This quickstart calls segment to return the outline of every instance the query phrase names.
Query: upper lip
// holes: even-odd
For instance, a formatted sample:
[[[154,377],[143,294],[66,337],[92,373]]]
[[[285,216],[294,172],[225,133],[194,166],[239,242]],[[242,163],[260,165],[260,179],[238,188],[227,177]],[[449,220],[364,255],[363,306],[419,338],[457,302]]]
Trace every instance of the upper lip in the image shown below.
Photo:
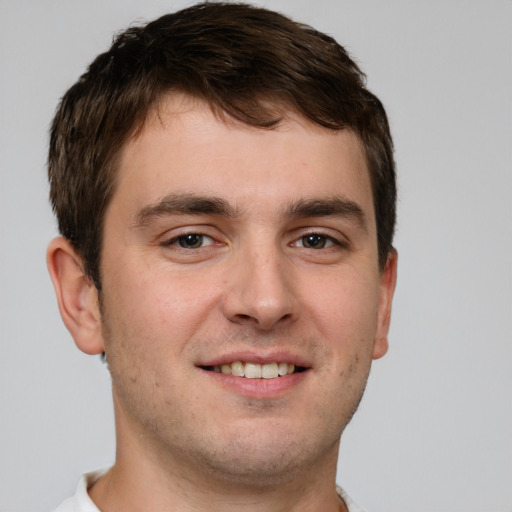
[[[254,363],[264,365],[262,364],[277,363],[291,363],[298,367],[303,367],[307,368],[311,367],[311,363],[305,358],[299,355],[291,353],[290,351],[274,351],[265,353],[261,351],[240,350],[216,356],[200,361],[196,366],[219,366],[225,364],[230,364],[237,361]]]

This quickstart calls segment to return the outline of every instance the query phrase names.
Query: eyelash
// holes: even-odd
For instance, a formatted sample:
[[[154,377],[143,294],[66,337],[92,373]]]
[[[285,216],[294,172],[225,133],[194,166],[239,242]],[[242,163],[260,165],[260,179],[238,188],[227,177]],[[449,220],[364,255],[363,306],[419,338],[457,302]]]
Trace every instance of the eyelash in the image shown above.
[[[348,248],[348,243],[331,236],[325,234],[320,232],[313,231],[313,232],[303,234],[300,237],[290,244],[291,246],[300,247],[310,250],[323,250],[334,249],[336,246],[340,248]],[[304,242],[308,239],[310,239],[308,243],[311,243],[311,238],[316,238],[317,242],[324,245],[317,247],[305,247]]]
[[[289,244],[291,247],[300,247],[312,251],[333,249],[337,246],[340,248],[348,248],[348,243],[346,242],[320,232],[313,231],[302,235]],[[211,236],[198,232],[191,232],[178,235],[168,240],[163,241],[160,245],[163,247],[167,247],[176,246],[177,249],[192,250],[201,249],[215,244],[215,240]],[[196,247],[187,247],[179,242],[185,241],[187,237],[196,237],[200,239],[200,245]],[[321,246],[317,247],[313,246],[309,247],[305,246],[304,244],[307,239],[310,239],[308,243],[314,242],[315,237],[317,242]],[[204,245],[205,238],[209,242]]]
[[[160,245],[163,247],[170,247],[176,245],[178,249],[191,250],[198,249],[212,245],[216,242],[211,236],[202,233],[196,232],[191,232],[189,233],[184,233],[174,237],[168,240],[163,241]],[[180,241],[185,239],[188,237],[196,237],[201,238],[201,242],[205,239],[211,240],[206,245],[202,245],[202,243],[200,247],[186,247],[181,245]]]

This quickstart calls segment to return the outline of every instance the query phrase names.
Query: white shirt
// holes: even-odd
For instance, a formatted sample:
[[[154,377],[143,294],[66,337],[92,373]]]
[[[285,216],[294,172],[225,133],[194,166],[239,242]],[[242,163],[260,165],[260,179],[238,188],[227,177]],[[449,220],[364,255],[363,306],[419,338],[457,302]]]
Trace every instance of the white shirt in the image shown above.
[[[75,494],[71,497],[65,500],[54,512],[100,512],[89,496],[87,491],[107,470],[99,470],[83,475],[80,479]],[[342,498],[347,506],[349,512],[365,512],[357,506],[356,506],[344,491],[339,487],[337,487],[338,493]]]

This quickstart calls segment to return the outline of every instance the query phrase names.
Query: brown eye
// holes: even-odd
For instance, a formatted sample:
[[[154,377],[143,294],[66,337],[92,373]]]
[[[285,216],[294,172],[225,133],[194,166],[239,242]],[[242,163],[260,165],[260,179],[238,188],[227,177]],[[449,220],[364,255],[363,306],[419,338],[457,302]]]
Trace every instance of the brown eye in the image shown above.
[[[196,249],[201,247],[205,245],[209,245],[209,237],[206,237],[203,235],[192,233],[194,234],[189,234],[178,237],[176,241],[180,247],[187,249]]]
[[[301,237],[302,246],[306,248],[317,249],[324,249],[328,241],[327,237],[317,234],[309,234]]]

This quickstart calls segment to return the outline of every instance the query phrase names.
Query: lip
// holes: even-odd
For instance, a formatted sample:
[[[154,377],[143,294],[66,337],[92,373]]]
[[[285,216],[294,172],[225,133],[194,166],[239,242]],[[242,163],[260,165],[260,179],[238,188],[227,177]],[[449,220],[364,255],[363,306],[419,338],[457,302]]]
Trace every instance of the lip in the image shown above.
[[[306,378],[311,370],[311,363],[303,357],[288,351],[270,351],[266,353],[243,350],[236,351],[206,359],[196,365],[210,382],[223,388],[231,393],[250,398],[263,400],[278,398],[290,392]],[[205,367],[219,366],[223,364],[230,364],[237,361],[261,364],[277,363],[281,362],[292,363],[297,367],[305,368],[304,371],[270,379],[252,379],[225,374],[207,370]]]
[[[260,399],[271,399],[278,398],[293,390],[297,386],[305,379],[310,371],[309,368],[305,371],[271,379],[266,379],[260,378],[252,379],[241,377],[205,370],[200,368],[204,375],[213,383],[221,386],[230,392],[244,397]]]
[[[260,352],[256,353],[252,351],[238,351],[216,356],[210,359],[206,359],[196,364],[197,367],[215,366],[219,366],[223,364],[230,364],[237,361],[261,364],[277,363],[281,362],[292,363],[297,367],[311,368],[311,363],[304,358],[288,351],[274,351],[266,353]]]

